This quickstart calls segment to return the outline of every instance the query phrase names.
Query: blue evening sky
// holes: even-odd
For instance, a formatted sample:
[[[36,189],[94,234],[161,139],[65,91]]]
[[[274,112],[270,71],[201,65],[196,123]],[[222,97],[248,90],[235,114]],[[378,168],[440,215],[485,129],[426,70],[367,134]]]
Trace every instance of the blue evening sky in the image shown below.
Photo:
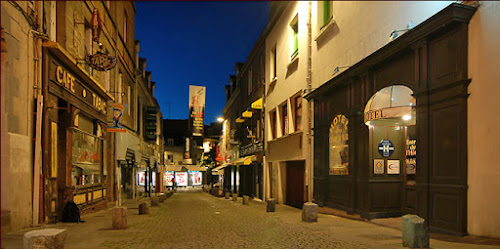
[[[147,58],[147,70],[152,72],[152,80],[156,82],[155,94],[161,109],[164,118],[177,119],[186,119],[188,115],[188,107],[189,85],[197,85],[206,86],[207,90],[205,109],[205,124],[216,121],[216,117],[222,116],[222,110],[225,104],[225,96],[224,85],[228,84],[229,74],[235,74],[234,69],[235,63],[245,61],[267,22],[269,10],[269,2],[207,2],[186,2],[136,1],[136,26],[135,24],[136,39],[140,40],[141,48],[140,57]]]

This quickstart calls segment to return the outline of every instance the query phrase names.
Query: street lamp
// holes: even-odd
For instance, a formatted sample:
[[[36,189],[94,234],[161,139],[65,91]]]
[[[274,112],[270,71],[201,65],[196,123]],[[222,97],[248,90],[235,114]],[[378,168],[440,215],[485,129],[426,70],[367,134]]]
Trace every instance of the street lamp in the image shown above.
[[[224,118],[222,117],[218,117],[217,120],[219,122],[223,122],[224,120]]]

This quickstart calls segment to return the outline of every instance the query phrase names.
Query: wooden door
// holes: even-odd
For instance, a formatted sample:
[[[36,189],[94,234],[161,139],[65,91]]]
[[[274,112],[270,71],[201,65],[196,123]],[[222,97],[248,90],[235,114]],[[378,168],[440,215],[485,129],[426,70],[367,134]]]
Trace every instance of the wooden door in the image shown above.
[[[302,208],[304,202],[304,173],[305,169],[304,165],[305,165],[304,161],[294,161],[290,162],[287,162],[286,169],[286,199],[285,204],[298,208]]]

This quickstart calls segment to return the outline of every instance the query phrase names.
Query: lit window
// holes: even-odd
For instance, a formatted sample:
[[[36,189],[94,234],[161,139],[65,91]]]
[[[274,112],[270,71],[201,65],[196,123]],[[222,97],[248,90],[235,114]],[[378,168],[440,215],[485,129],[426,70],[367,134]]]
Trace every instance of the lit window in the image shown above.
[[[298,31],[299,33],[298,26],[298,16],[297,14],[290,24],[290,29],[291,27],[290,34],[290,43],[291,59],[294,59],[298,54]]]

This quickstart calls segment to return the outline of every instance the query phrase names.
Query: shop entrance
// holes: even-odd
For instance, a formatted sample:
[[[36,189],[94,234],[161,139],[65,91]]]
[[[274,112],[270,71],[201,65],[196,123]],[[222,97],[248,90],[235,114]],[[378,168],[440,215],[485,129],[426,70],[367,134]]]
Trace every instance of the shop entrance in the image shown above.
[[[391,189],[382,203],[378,203],[379,207],[385,209],[393,213],[398,213],[398,209],[403,214],[411,213],[415,215],[417,202],[415,184],[416,166],[416,102],[411,89],[405,86],[399,85],[394,85],[382,89],[370,98],[364,110],[364,119],[365,123],[369,128],[369,156],[371,164],[371,174],[373,178],[394,186],[398,185],[401,187],[389,188],[386,189]]]
[[[305,165],[304,161],[290,161],[286,163],[286,204],[297,208],[301,208],[304,202],[304,177]]]

